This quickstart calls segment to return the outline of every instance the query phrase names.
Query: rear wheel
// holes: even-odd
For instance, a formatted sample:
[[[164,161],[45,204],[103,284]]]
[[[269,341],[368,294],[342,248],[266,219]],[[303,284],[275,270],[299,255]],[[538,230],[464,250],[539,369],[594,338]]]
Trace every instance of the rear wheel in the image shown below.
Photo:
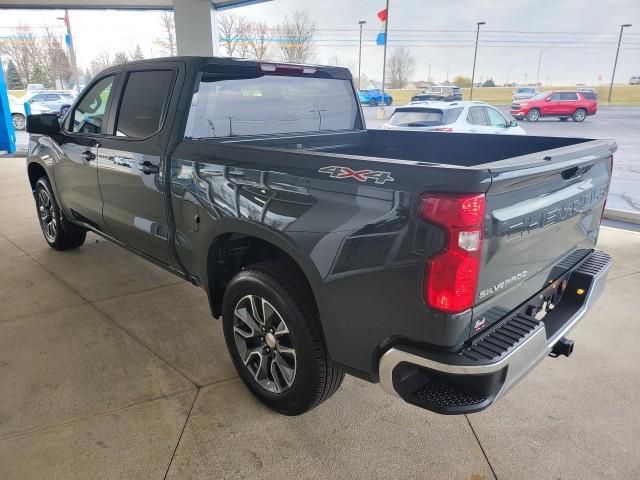
[[[392,104],[392,100],[391,98],[387,98],[386,100],[385,98],[385,104],[386,106],[390,106]]]
[[[48,244],[52,247],[58,250],[67,250],[80,247],[84,243],[86,236],[86,230],[79,227],[64,220],[64,219],[53,194],[50,183],[46,177],[42,177],[36,181],[35,197],[38,217],[42,232]]]
[[[70,107],[68,106],[63,106],[60,111],[60,116],[63,117],[66,115]]]
[[[539,120],[540,116],[540,112],[539,110],[534,108],[534,109],[529,110],[529,111],[526,116],[527,120],[533,122],[535,122]]]
[[[21,114],[17,113],[13,114],[12,115],[12,119],[13,125],[15,130],[24,130],[26,125],[26,123],[25,116]]]
[[[257,264],[239,272],[231,281],[226,290],[223,303],[223,326],[226,344],[235,367],[244,383],[259,400],[271,409],[286,415],[298,415],[310,410],[331,396],[341,384],[344,374],[329,358],[321,336],[316,310],[309,293],[303,288],[297,274],[286,263],[273,261]]]
[[[587,115],[587,111],[582,108],[578,108],[574,113],[572,117],[574,122],[583,122],[585,119]]]

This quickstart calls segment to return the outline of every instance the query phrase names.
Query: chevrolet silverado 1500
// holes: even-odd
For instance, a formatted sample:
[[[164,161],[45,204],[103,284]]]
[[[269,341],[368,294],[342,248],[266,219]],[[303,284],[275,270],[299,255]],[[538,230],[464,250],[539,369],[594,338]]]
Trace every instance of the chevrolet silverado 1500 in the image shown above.
[[[32,115],[26,120],[30,138],[27,169],[44,238],[54,249],[63,250],[81,247],[87,231],[95,232],[206,290],[213,317],[221,317],[227,346],[239,376],[257,398],[276,411],[291,415],[308,411],[337,391],[345,372],[381,385],[383,389],[419,407],[440,413],[457,414],[480,411],[502,396],[544,357],[570,354],[574,344],[564,336],[583,316],[601,292],[612,260],[595,247],[612,172],[613,141],[529,136],[483,135],[367,129],[350,72],[342,68],[271,63],[217,58],[180,57],[123,64],[101,72],[76,100],[60,125],[56,115]]]

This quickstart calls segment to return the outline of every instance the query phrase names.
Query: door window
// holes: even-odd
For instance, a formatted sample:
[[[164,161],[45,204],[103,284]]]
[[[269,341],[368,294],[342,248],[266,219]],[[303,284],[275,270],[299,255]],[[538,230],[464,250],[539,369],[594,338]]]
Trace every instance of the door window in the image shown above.
[[[60,98],[61,97],[57,94],[46,94],[44,100],[47,101],[58,101]]]
[[[562,100],[562,98],[561,93],[554,93],[550,96],[550,100],[553,101],[557,101]]]
[[[75,109],[73,115],[72,132],[99,134],[103,133],[106,106],[110,97],[115,76],[111,75],[102,79],[93,86],[87,93]]]
[[[479,106],[469,107],[469,111],[467,117],[467,122],[474,125],[485,126],[489,125],[485,114],[484,107]]]
[[[486,112],[491,126],[505,128],[507,127],[507,121],[503,115],[495,109],[486,107]]]
[[[155,71],[143,71],[133,72],[129,74],[124,91],[118,116],[116,130],[116,135],[135,138],[146,138],[157,132],[160,128],[163,114],[169,98],[174,74],[173,70],[159,70]]]
[[[560,98],[561,100],[570,101],[574,101],[578,99],[577,94],[573,92],[561,92],[560,94]]]

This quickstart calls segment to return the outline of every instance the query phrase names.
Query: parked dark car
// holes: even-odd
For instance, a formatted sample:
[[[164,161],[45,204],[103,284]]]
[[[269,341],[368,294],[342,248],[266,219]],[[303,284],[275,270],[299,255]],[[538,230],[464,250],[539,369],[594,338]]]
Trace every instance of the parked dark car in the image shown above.
[[[512,97],[512,101],[523,100],[531,98],[539,93],[537,88],[533,87],[517,87],[513,92]]]
[[[27,169],[44,238],[57,251],[79,248],[91,230],[205,290],[214,317],[221,318],[227,347],[240,377],[259,400],[278,412],[295,416],[316,406],[337,391],[346,372],[372,382],[412,404],[438,413],[461,414],[482,410],[502,396],[548,354],[569,356],[574,344],[565,337],[602,293],[612,260],[595,248],[610,180],[615,143],[609,140],[378,130],[367,130],[349,70],[343,68],[288,65],[221,58],[180,57],[136,62],[109,68],[96,76],[72,106],[62,125],[52,113],[27,117],[30,138]]]
[[[457,101],[462,100],[462,93],[460,87],[454,86],[445,85],[441,86],[433,86],[429,87],[419,94],[413,96],[411,100],[414,101]]]

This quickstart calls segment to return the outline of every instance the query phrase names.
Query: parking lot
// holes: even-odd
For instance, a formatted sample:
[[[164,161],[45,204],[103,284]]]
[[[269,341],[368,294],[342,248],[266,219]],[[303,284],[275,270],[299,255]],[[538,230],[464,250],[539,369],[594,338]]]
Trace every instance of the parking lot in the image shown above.
[[[600,106],[598,112],[595,116],[589,117],[582,123],[576,123],[571,121],[561,122],[556,118],[544,118],[534,123],[525,121],[519,122],[529,135],[578,137],[591,138],[614,138],[618,145],[618,150],[614,156],[614,167],[612,183],[608,199],[607,209],[624,210],[640,213],[640,144],[639,126],[640,122],[640,107]],[[370,107],[363,107],[368,128],[380,128],[384,122],[376,118],[376,108]],[[501,106],[500,108],[510,119],[508,106]],[[394,107],[387,107],[386,114],[387,118],[392,114]]]
[[[220,323],[211,318],[203,292],[94,235],[77,251],[59,252],[49,248],[41,235],[25,173],[24,158],[0,159],[0,373],[0,477],[4,480],[94,478],[152,479],[327,478],[567,479],[640,478],[640,415],[635,403],[640,395],[640,354],[636,340],[640,331],[635,312],[640,284],[640,234],[603,227],[599,247],[609,252],[616,262],[603,297],[572,335],[577,345],[572,359],[547,359],[507,396],[485,412],[466,416],[439,416],[411,406],[383,393],[378,386],[348,377],[336,395],[311,413],[300,417],[281,417],[257,402],[237,378],[226,353]],[[541,122],[532,128],[573,131],[578,125]],[[584,129],[596,124],[589,118]]]

